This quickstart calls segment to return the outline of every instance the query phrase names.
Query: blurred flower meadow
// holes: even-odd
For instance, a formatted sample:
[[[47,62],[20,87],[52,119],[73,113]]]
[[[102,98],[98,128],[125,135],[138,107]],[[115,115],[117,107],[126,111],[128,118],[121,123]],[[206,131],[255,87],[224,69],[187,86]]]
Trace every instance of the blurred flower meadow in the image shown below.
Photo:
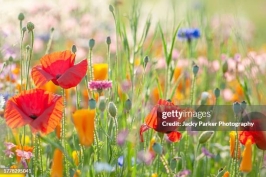
[[[170,131],[160,131],[157,126],[157,110],[159,106],[186,105],[231,105],[234,112],[232,120],[237,117],[239,107],[249,105],[266,105],[265,95],[266,53],[264,15],[265,1],[248,2],[224,0],[221,4],[208,0],[197,1],[191,0],[183,2],[174,0],[142,0],[125,1],[121,0],[97,1],[74,0],[64,1],[2,0],[0,10],[0,162],[0,176],[69,177],[119,177],[165,177],[266,177],[266,131],[194,131],[189,128]]]

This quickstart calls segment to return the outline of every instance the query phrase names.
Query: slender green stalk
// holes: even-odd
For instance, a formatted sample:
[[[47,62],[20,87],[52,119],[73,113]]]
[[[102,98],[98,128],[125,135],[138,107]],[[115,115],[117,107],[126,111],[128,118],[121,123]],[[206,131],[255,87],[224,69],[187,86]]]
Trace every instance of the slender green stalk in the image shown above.
[[[30,64],[32,57],[33,52],[34,38],[34,33],[32,29],[30,32],[31,39],[31,43],[30,47],[29,51],[30,49],[30,54],[28,60],[27,66],[26,81],[26,89],[27,91],[28,87],[29,76],[30,78],[29,74]]]
[[[50,31],[50,36],[49,41],[48,41],[46,50],[45,54],[48,54],[50,50],[52,44],[53,38],[53,36],[54,32],[53,34],[54,29],[53,27]]]
[[[40,137],[39,136],[41,135],[37,135],[37,139],[38,149],[38,153],[37,151],[38,155],[39,158],[37,158],[41,161],[39,162],[40,166],[39,167],[41,176],[43,176],[43,166],[42,153],[42,149],[40,143]]]
[[[200,145],[198,142],[197,147],[195,151],[194,157],[195,159],[194,158],[193,171],[193,177],[196,177],[197,167],[197,158],[196,160],[197,157]]]

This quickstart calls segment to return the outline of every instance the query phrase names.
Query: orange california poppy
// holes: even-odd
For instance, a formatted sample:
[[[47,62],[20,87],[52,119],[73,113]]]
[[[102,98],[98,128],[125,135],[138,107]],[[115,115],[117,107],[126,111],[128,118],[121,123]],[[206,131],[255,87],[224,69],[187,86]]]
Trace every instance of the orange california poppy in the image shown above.
[[[29,124],[33,132],[34,133],[38,131],[42,132],[43,134],[47,134],[53,131],[60,122],[62,118],[63,108],[63,101],[62,96],[56,95],[40,89],[34,89],[32,90],[24,91],[20,94],[11,98],[7,101],[4,116],[6,120],[7,125],[11,128],[17,128]]]
[[[51,177],[63,177],[63,152],[62,154],[61,150],[57,149],[55,149],[54,153],[52,166],[51,169]]]
[[[108,76],[108,64],[104,63],[100,63],[98,64],[94,64],[93,67],[94,80],[106,80]]]
[[[166,100],[164,100],[160,99],[157,104],[157,105],[154,106],[152,110],[145,119],[145,124],[140,127],[140,135],[142,143],[143,141],[143,132],[144,132],[151,128],[158,132],[165,133],[166,133],[168,139],[173,142],[176,142],[180,140],[182,136],[180,132],[176,131],[178,127],[179,126],[171,126],[163,127],[161,121],[164,119],[159,119],[160,115],[162,112],[161,108],[165,110],[163,111],[170,111],[176,109],[177,109],[180,111],[182,110],[176,106],[172,103]],[[171,118],[171,120],[169,121],[173,122],[175,121],[182,122],[187,118],[183,117],[181,118],[175,118],[177,119]],[[158,116],[159,114],[159,118]]]
[[[87,60],[85,59],[76,65],[74,65],[76,55],[71,53],[71,52],[67,50],[62,52],[57,52],[45,55],[40,59],[41,65],[38,65],[32,68],[31,75],[36,86],[39,87],[43,86],[46,83],[51,80],[54,84],[66,89],[77,86],[85,75],[87,71]]]
[[[89,147],[93,143],[94,135],[94,125],[95,113],[95,109],[93,110],[86,109],[82,109],[74,112],[73,117],[73,122],[77,131],[79,138],[80,143],[85,146]]]
[[[266,116],[263,114],[259,112],[252,112],[242,117],[242,122],[246,122],[249,121],[255,124],[251,127],[250,126],[244,127],[240,127],[241,131],[239,133],[239,140],[241,143],[241,144],[245,145],[250,138],[252,144],[255,143],[258,148],[262,150],[266,150]]]

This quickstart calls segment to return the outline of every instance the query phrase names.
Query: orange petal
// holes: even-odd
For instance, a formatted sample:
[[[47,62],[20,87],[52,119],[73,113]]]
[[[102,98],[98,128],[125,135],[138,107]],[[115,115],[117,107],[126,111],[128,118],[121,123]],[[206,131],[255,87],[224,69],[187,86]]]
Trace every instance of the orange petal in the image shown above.
[[[143,133],[149,129],[150,127],[145,124],[143,125],[141,125],[140,130],[139,134],[140,132],[140,138],[141,142],[144,142]]]
[[[81,109],[82,110],[77,110],[73,115],[73,122],[75,126],[78,133],[79,139],[81,144],[88,147],[93,143],[94,137],[94,126],[95,110]]]
[[[51,169],[51,177],[63,177],[63,154],[59,149],[55,149],[53,160],[52,166]]]
[[[47,83],[49,81],[53,79],[53,76],[44,70],[43,70],[42,66],[38,65],[34,67],[33,67],[31,72],[31,76],[33,80],[35,85],[37,86],[35,87],[40,87]]]
[[[58,84],[63,88],[67,89],[73,87],[77,86],[85,75],[87,71],[87,65],[88,67],[87,60],[83,60],[83,61],[67,70],[62,76],[57,79]]]
[[[94,64],[93,67],[94,80],[106,80],[108,76],[108,64],[102,63],[100,64]]]

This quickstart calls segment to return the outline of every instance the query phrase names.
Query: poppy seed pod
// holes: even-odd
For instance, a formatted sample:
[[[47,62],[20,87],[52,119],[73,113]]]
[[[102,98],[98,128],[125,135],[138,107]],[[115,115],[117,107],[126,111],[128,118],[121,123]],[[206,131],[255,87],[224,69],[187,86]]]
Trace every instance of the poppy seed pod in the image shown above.
[[[108,109],[108,111],[111,117],[115,118],[117,114],[117,109],[114,103],[113,102],[109,102]]]
[[[220,95],[220,90],[221,89],[217,88],[214,90],[214,94],[217,99]]]
[[[95,44],[95,40],[94,39],[90,39],[89,42],[89,46],[91,50],[93,48]]]
[[[106,100],[104,96],[101,96],[99,99],[99,106],[98,106],[100,111],[104,112],[104,111],[106,107]]]
[[[91,98],[89,101],[89,105],[90,109],[95,109],[96,107],[96,103],[95,99]]]
[[[125,108],[128,112],[131,108],[132,106],[132,103],[130,99],[127,99],[125,103]]]
[[[196,76],[199,70],[199,67],[196,65],[194,65],[193,68],[193,74]]]
[[[199,143],[202,144],[206,143],[212,136],[214,133],[214,131],[205,131],[200,135],[199,139]]]
[[[77,48],[76,45],[73,45],[72,48],[72,52],[75,54],[77,52]]]
[[[111,43],[111,39],[109,35],[106,40],[107,45],[110,45]]]
[[[26,18],[25,17],[23,13],[19,13],[18,18],[18,20],[22,21]]]
[[[161,145],[160,144],[155,142],[152,147],[152,148],[157,154],[161,155],[163,153],[163,149]]]
[[[29,31],[33,31],[34,27],[35,27],[33,23],[32,22],[28,22],[27,25],[28,32]]]
[[[241,104],[241,110],[244,111],[246,109],[247,103],[244,101],[242,101]]]
[[[111,5],[109,5],[109,9],[111,13],[112,12],[114,11],[114,7]]]
[[[147,55],[144,59],[144,67],[146,67],[148,62],[149,62],[149,57]]]
[[[222,70],[224,74],[225,73],[228,71],[228,63],[229,62],[225,61],[222,66]]]
[[[241,105],[237,102],[236,101],[233,105],[233,110],[235,114],[236,114],[240,113],[241,109]]]

